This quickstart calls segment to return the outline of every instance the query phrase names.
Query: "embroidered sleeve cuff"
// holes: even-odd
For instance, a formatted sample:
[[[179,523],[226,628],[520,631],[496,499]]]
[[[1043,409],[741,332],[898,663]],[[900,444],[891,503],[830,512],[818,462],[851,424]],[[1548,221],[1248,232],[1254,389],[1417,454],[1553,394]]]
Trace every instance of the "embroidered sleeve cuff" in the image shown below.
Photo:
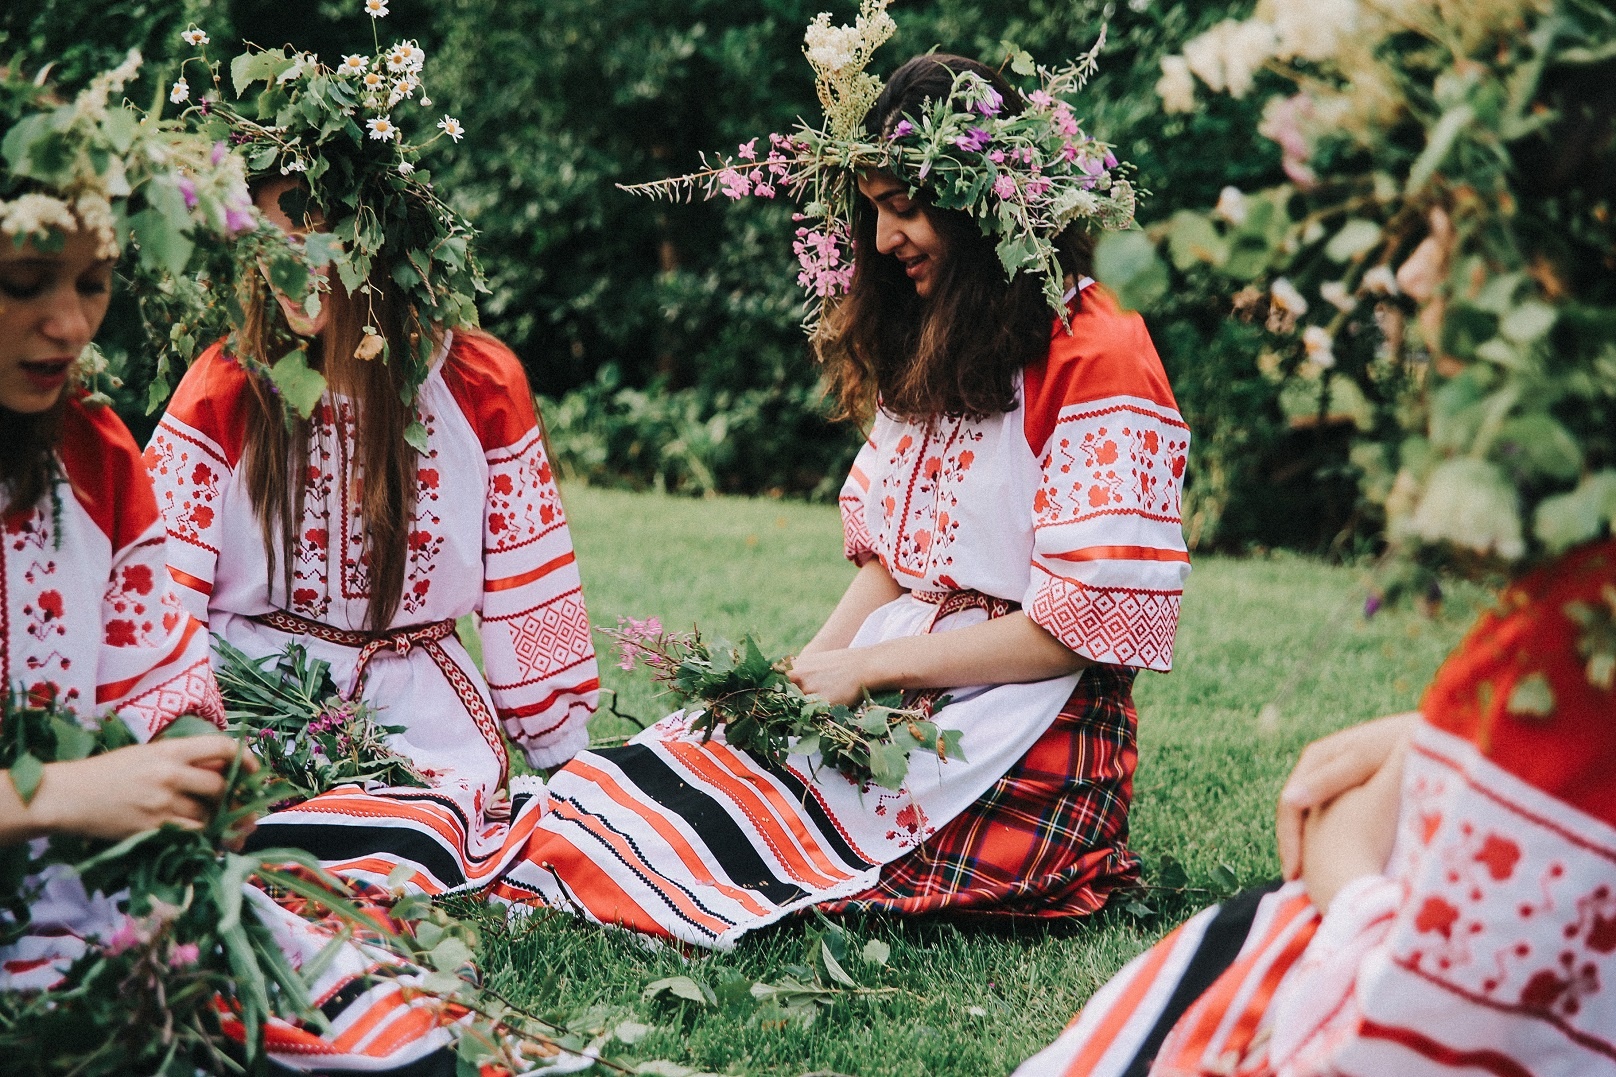
[[[1163,672],[1170,670],[1181,594],[1126,588],[1092,587],[1035,568],[1033,584],[1024,606],[1029,617],[1075,653],[1102,664],[1145,668]]]
[[[523,745],[522,750],[530,766],[536,769],[547,769],[562,765],[588,747],[589,737],[586,721],[568,722],[555,736],[540,743]]]
[[[1385,929],[1398,910],[1402,897],[1402,888],[1395,880],[1378,874],[1362,876],[1347,883],[1337,892],[1321,922],[1312,945],[1322,952],[1335,952],[1352,945],[1365,933],[1378,925]]]

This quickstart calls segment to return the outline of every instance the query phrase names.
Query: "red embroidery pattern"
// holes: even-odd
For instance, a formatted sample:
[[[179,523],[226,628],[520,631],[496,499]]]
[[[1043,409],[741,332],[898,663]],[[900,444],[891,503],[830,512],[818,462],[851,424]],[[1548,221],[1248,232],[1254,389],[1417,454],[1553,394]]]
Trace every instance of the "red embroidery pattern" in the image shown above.
[[[544,454],[542,442],[535,427],[520,444],[502,452],[490,455],[487,517],[488,553],[503,552],[532,543],[564,523],[559,496],[550,464]]]
[[[203,658],[174,677],[140,694],[121,701],[110,701],[116,707],[119,716],[143,741],[153,738],[182,714],[194,714],[222,728],[225,723],[224,704],[207,659]]]
[[[406,570],[405,590],[400,608],[407,614],[417,614],[424,608],[432,585],[432,560],[442,549],[444,542],[441,532],[442,519],[433,509],[440,499],[439,488],[442,476],[435,465],[440,454],[434,444],[438,423],[436,415],[423,403],[419,408],[420,418],[427,431],[428,451],[418,457],[414,523],[408,539],[409,552]]]
[[[957,510],[960,503],[960,487],[975,461],[985,433],[977,426],[961,418],[906,428],[886,457],[879,481],[870,492],[881,514],[880,549],[886,551],[893,571],[915,578],[925,578],[932,570],[950,567],[955,561],[948,551],[958,536]]]
[[[1170,661],[1181,600],[1180,593],[1121,588],[1096,588],[1046,573],[1043,585],[1038,588],[1027,614],[1062,640],[1096,660],[1110,664],[1159,668]]]
[[[592,657],[593,649],[581,591],[576,588],[529,610],[486,620],[484,624],[497,623],[509,636],[524,680],[511,684],[490,685],[502,689],[513,688],[553,675]]]
[[[103,617],[105,641],[109,646],[159,647],[168,638],[185,614],[177,597],[166,588],[161,587],[151,566],[139,563],[126,566],[114,575],[103,598]],[[142,545],[161,545],[161,540],[154,539]]]
[[[1041,463],[1042,481],[1033,501],[1037,527],[1077,522],[1109,513],[1130,513],[1165,522],[1179,522],[1181,481],[1187,462],[1188,430],[1178,419],[1131,405],[1116,405],[1100,408],[1064,408]]]
[[[1582,829],[1575,809],[1532,807],[1519,779],[1507,775],[1466,773],[1465,764],[1418,740],[1410,754],[1404,792],[1412,810],[1403,813],[1410,830],[1402,870],[1411,892],[1404,906],[1413,913],[1394,941],[1394,960],[1405,969],[1496,1010],[1546,1021],[1580,1044],[1616,1058],[1611,1019],[1616,1007],[1610,989],[1616,974],[1616,849]],[[1467,744],[1460,749],[1476,769],[1480,756]]]
[[[148,472],[159,479],[155,483],[162,502],[160,509],[169,535],[175,539],[216,554],[219,550],[207,539],[216,519],[215,503],[222,493],[222,482],[228,472],[225,460],[201,442],[173,428],[166,421],[160,424],[143,457]]]

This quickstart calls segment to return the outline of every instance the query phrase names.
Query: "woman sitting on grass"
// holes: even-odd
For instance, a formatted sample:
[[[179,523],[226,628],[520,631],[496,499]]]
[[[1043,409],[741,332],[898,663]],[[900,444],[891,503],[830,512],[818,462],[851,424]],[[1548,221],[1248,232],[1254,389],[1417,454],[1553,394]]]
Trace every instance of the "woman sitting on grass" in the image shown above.
[[[844,412],[875,422],[841,495],[847,554],[860,568],[829,620],[796,657],[789,676],[803,691],[838,705],[894,689],[962,736],[963,756],[915,752],[902,790],[851,782],[808,751],[775,768],[691,732],[689,713],[669,717],[621,749],[584,753],[551,780],[552,811],[499,894],[706,945],[728,946],[738,935],[802,907],[1046,918],[1090,915],[1138,872],[1125,838],[1136,751],[1131,687],[1137,668],[1169,669],[1181,586],[1189,567],[1179,525],[1179,486],[1189,437],[1143,323],[1086,276],[1087,229],[1130,219],[1133,196],[1104,146],[1083,137],[1066,105],[1042,89],[1024,98],[987,66],[940,53],[911,59],[877,95],[861,64],[892,28],[881,3],[869,3],[854,29],[863,41],[853,60],[816,52],[825,17],[809,28],[807,53],[821,75],[829,129],[742,147],[739,161],[653,190],[708,180],[733,194],[819,191],[819,223],[798,230],[805,282],[824,298],[845,284],[848,217],[855,256],[848,295],[827,308],[814,338]],[[1031,213],[1038,242],[1015,256],[984,222]],[[919,164],[938,145],[954,163]],[[982,204],[959,200],[973,184]]]
[[[500,871],[508,841],[542,808],[542,798],[508,797],[507,734],[536,769],[557,766],[585,745],[598,687],[594,653],[569,533],[523,368],[508,348],[476,329],[473,296],[482,283],[470,250],[471,228],[415,169],[420,148],[401,141],[389,111],[418,91],[424,53],[408,41],[329,70],[296,53],[255,51],[243,58],[265,83],[256,108],[219,102],[196,121],[228,132],[250,149],[256,205],[270,220],[314,249],[343,245],[315,313],[275,290],[265,274],[248,282],[244,325],[196,359],[166,410],[146,456],[170,539],[171,566],[188,610],[250,660],[271,662],[294,642],[326,664],[343,695],[374,705],[378,723],[401,728],[388,745],[412,764],[423,785],[345,785],[267,818],[252,841],[305,848],[337,874],[379,882],[404,867],[406,884],[429,894],[484,888]],[[480,615],[481,671],[456,635],[456,620]],[[365,131],[341,111],[349,98],[365,105]],[[461,136],[458,124],[445,117],[438,138]]]
[[[168,577],[163,526],[137,446],[111,407],[88,396],[78,364],[106,314],[121,238],[113,211],[165,187],[205,192],[194,214],[145,208],[144,252],[205,238],[222,242],[255,225],[236,161],[215,155],[212,140],[181,139],[148,122],[102,129],[100,118],[124,109],[108,100],[132,75],[136,61],[97,79],[74,104],[59,105],[34,82],[0,72],[0,131],[17,135],[20,162],[49,147],[56,169],[45,178],[0,167],[0,563],[0,687],[7,717],[48,706],[90,728],[93,718],[115,714],[139,743],[72,761],[48,761],[32,775],[0,771],[0,847],[31,842],[37,858],[49,837],[81,837],[109,844],[164,825],[199,830],[213,817],[241,744],[222,734],[154,740],[186,714],[223,725],[220,697],[209,664],[207,632],[184,608]],[[222,956],[164,940],[193,897],[164,911],[127,909],[129,894],[89,893],[73,868],[54,862],[28,879],[6,879],[0,919],[0,1039],[22,1053],[3,1064],[7,1073],[148,1073],[220,1062],[218,1050],[238,1054],[247,1034],[233,1001],[196,993],[195,964],[217,970]],[[270,1020],[263,1039],[276,1070],[452,1075],[457,1071],[452,1027],[465,1013],[419,991],[420,974],[386,951],[333,943],[352,921],[304,918],[304,901],[246,885],[242,918],[272,938],[292,967],[321,966],[307,987],[327,1026]],[[201,1025],[176,1029],[142,1011],[153,961],[169,983],[154,990],[170,1021],[183,995]],[[151,948],[150,960],[126,981],[94,977],[98,960],[129,960]],[[199,1058],[175,1046],[198,1030],[210,1041]],[[110,992],[118,994],[114,1011],[94,1009]]]

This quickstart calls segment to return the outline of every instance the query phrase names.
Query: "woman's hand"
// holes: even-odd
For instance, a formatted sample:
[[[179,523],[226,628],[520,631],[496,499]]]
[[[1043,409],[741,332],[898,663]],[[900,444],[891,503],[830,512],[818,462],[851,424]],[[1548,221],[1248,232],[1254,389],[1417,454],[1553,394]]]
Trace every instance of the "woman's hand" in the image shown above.
[[[868,684],[866,662],[868,648],[826,650],[802,653],[795,657],[786,676],[806,694],[822,698],[835,705],[853,706],[861,700]]]
[[[1397,831],[1403,768],[1408,742],[1406,738],[1396,742],[1388,758],[1367,782],[1349,789],[1323,807],[1309,812],[1302,828],[1303,863],[1301,876],[1311,902],[1322,914],[1342,887],[1354,879],[1383,872],[1390,856]]]
[[[128,747],[80,760],[47,764],[40,787],[26,811],[37,834],[64,833],[107,840],[118,840],[169,822],[188,829],[202,829],[227,786],[224,774],[240,749],[239,741],[220,735],[177,738]]]
[[[1330,735],[1310,744],[1303,752],[1279,798],[1276,827],[1283,877],[1291,881],[1304,875],[1303,826],[1309,812],[1319,808],[1371,780],[1408,737],[1421,717],[1416,711],[1372,720]]]

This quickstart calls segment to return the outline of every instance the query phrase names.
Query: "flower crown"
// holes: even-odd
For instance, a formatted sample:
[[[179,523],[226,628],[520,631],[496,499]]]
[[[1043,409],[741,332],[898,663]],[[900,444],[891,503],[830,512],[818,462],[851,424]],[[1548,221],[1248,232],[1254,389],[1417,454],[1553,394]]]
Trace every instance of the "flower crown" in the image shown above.
[[[810,337],[818,337],[828,311],[853,278],[852,219],[857,197],[856,176],[862,170],[888,171],[908,183],[911,195],[926,187],[936,207],[970,213],[985,235],[996,240],[996,252],[1008,279],[1023,271],[1043,278],[1043,294],[1064,325],[1068,317],[1055,239],[1078,220],[1102,229],[1125,229],[1133,222],[1136,194],[1110,146],[1083,133],[1065,97],[1082,88],[1094,71],[1106,34],[1080,59],[1056,71],[1035,66],[1027,53],[1012,48],[1012,71],[1039,77],[1039,88],[1022,96],[1024,108],[1010,115],[1000,94],[976,72],[958,72],[945,99],[926,102],[918,115],[907,115],[876,139],[865,133],[864,120],[882,91],[882,82],[864,70],[874,52],[897,28],[886,10],[890,0],[865,0],[853,25],[834,27],[823,12],[806,28],[804,52],[815,73],[825,120],[818,129],[801,124],[789,135],[771,134],[762,157],[756,139],[741,145],[735,155],[703,156],[700,171],[655,182],[620,186],[629,193],[672,199],[691,197],[698,188],[707,196],[774,198],[782,190],[802,203],[794,248],[801,267],[798,279],[813,303],[804,322]]]
[[[30,81],[17,72],[0,73],[0,125],[6,132],[0,147],[0,241],[57,250],[68,233],[86,232],[96,237],[98,257],[116,258],[133,238],[136,255],[125,268],[130,290],[140,302],[153,343],[168,344],[171,322],[151,315],[144,304],[154,297],[175,295],[200,265],[243,257],[273,265],[280,274],[295,280],[299,259],[258,216],[248,193],[244,163],[224,145],[113,100],[139,71],[141,55],[133,49],[119,66],[97,76],[69,103],[60,103],[42,77]],[[92,346],[79,361],[79,380],[94,380],[107,372],[106,360]],[[95,392],[91,399],[106,402],[105,393]]]
[[[334,261],[336,273],[350,295],[371,297],[368,281],[377,262],[405,292],[414,322],[454,328],[476,324],[475,294],[487,290],[471,247],[476,230],[437,193],[428,171],[417,164],[424,149],[446,137],[457,143],[465,132],[459,121],[446,114],[436,123],[437,133],[425,142],[406,142],[396,112],[406,101],[431,107],[420,76],[427,55],[413,40],[382,48],[374,24],[389,13],[385,0],[366,0],[364,7],[373,20],[373,51],[347,55],[334,67],[322,65],[316,55],[295,50],[250,48],[229,63],[230,84],[239,100],[261,83],[254,100],[237,105],[225,101],[219,64],[207,58],[207,34],[194,28],[185,32],[185,41],[203,50],[185,64],[201,63],[215,90],[187,111],[194,123],[241,148],[253,177],[297,176],[306,188],[306,204],[324,214],[323,234],[307,239],[314,262]],[[412,400],[429,373],[434,344],[429,333],[419,333],[407,357],[395,357],[369,315],[356,357],[407,363],[407,392]],[[306,416],[324,391],[323,379],[300,362],[274,382],[284,389],[295,387],[294,407]],[[175,103],[191,100],[190,85],[181,77],[170,96]],[[418,448],[424,446],[425,429],[416,421],[405,435]]]

